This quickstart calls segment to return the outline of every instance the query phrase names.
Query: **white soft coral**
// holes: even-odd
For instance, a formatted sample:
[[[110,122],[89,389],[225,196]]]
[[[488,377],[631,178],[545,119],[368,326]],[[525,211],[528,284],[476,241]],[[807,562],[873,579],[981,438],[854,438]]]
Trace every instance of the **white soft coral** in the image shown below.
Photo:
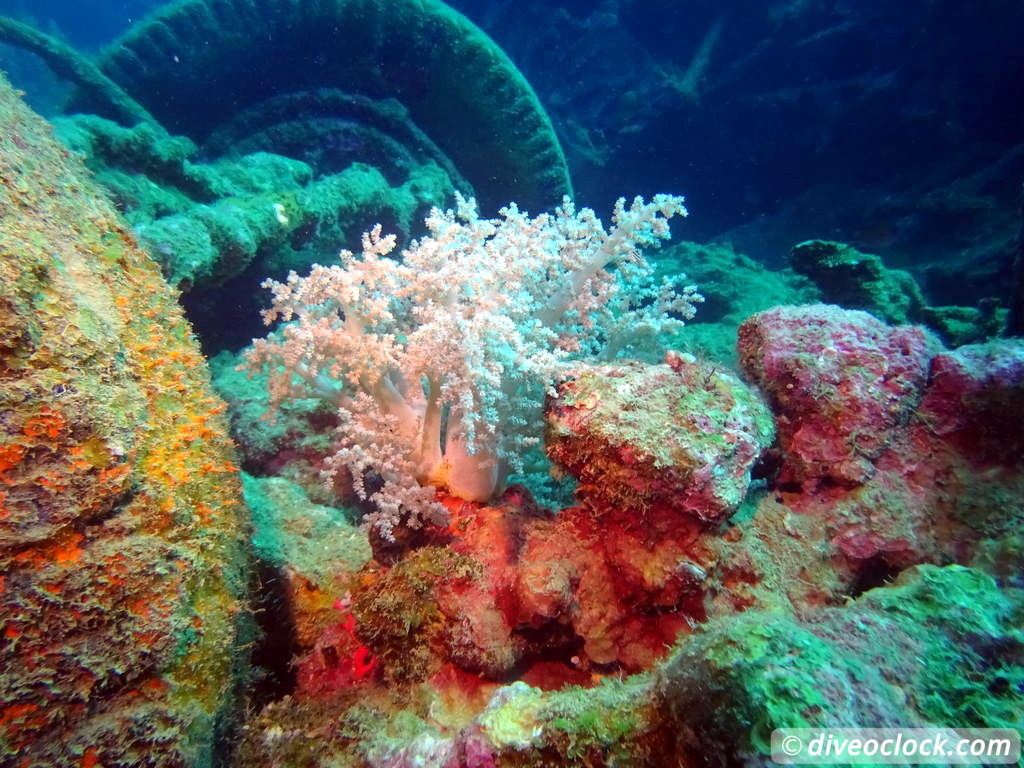
[[[669,236],[668,217],[686,214],[682,198],[662,195],[647,203],[637,197],[629,208],[619,200],[608,232],[589,208],[576,212],[568,198],[556,212],[531,218],[510,204],[497,219],[479,219],[474,201],[458,197],[456,211],[433,210],[425,222],[430,235],[409,245],[398,262],[388,256],[395,246],[394,236],[382,237],[379,225],[364,236],[360,256],[344,250],[338,266],[314,266],[307,278],[291,273],[285,283],[266,281],[274,299],[263,319],[292,321],[269,339],[256,341],[246,358],[253,369],[269,369],[273,400],[313,394],[332,400],[342,413],[338,447],[330,467],[350,470],[360,494],[376,503],[368,521],[387,537],[402,519],[412,525],[444,519],[444,508],[433,499],[435,486],[470,501],[487,501],[501,488],[507,464],[515,466],[523,447],[539,440],[541,398],[561,364],[570,358],[628,348],[630,335],[680,324],[701,298],[693,287],[652,289],[640,247],[657,245]],[[376,475],[372,491],[362,483],[367,473]]]

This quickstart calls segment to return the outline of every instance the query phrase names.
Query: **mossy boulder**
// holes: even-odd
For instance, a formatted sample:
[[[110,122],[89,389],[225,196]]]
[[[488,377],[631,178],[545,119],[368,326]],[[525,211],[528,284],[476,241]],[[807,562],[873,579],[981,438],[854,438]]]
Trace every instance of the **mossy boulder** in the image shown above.
[[[769,765],[771,730],[782,727],[1018,727],[1024,720],[1024,636],[1020,629],[1023,605],[1019,592],[1000,590],[991,577],[970,568],[921,566],[906,571],[892,586],[872,590],[848,606],[817,611],[801,620],[777,614],[752,612],[719,619],[685,642],[659,673],[659,696],[674,720],[687,726],[679,729],[680,754],[705,757],[705,765]]]
[[[0,80],[0,525],[0,636],[0,764],[39,765],[211,765],[217,733],[233,725],[247,568],[241,546],[244,518],[234,453],[203,359],[169,287],[77,158],[54,141],[50,127],[25,107],[6,81]]]

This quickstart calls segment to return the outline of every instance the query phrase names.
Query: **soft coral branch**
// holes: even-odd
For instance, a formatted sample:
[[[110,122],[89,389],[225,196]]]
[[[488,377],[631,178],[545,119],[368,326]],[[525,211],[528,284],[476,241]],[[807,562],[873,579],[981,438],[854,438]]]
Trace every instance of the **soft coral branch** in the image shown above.
[[[681,322],[667,314],[689,317],[699,296],[692,287],[652,302],[650,286],[629,292],[626,279],[643,285],[652,272],[638,252],[669,237],[668,217],[686,214],[682,198],[662,195],[650,201],[617,202],[609,231],[588,208],[577,212],[567,198],[556,212],[531,218],[511,204],[495,220],[479,219],[474,202],[458,197],[455,211],[434,210],[425,222],[430,235],[410,245],[399,262],[389,257],[396,244],[393,236],[382,236],[379,224],[363,237],[361,255],[343,251],[339,266],[314,266],[307,278],[291,273],[284,284],[267,280],[273,301],[263,320],[289,322],[269,339],[256,342],[247,357],[251,369],[269,368],[273,401],[313,394],[338,405],[343,421],[333,468],[345,467],[355,476],[357,491],[372,498],[378,508],[370,520],[386,537],[403,516],[411,524],[442,517],[443,509],[433,499],[434,486],[471,501],[486,501],[500,490],[507,463],[515,464],[522,446],[537,440],[542,395],[562,363],[574,355],[597,351],[601,340],[612,340],[616,349],[626,346],[621,326],[661,328]],[[369,470],[381,477],[382,489],[368,495],[360,479]]]

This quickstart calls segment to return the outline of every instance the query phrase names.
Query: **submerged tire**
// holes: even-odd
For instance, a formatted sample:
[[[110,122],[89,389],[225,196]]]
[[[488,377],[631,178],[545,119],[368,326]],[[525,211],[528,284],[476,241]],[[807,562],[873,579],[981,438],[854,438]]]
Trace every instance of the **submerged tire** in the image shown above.
[[[497,44],[466,18],[437,0],[186,0],[162,9],[115,42],[98,62],[102,70],[142,104],[173,133],[184,133],[199,143],[238,112],[282,94],[318,88],[335,88],[376,99],[395,98],[408,109],[412,119],[449,157],[474,187],[485,211],[515,199],[524,209],[549,209],[572,191],[565,158],[549,119],[529,84]]]

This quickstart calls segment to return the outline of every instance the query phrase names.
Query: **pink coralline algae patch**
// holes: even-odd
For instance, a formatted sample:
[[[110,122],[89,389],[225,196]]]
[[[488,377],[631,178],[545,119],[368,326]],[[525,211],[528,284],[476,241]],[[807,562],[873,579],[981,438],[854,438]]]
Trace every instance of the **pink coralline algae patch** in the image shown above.
[[[929,359],[938,346],[921,327],[890,327],[866,313],[822,305],[798,307],[780,307],[754,315],[740,326],[738,345],[742,368],[768,395],[778,422],[779,445],[786,457],[779,480],[780,485],[795,484],[811,490],[822,484],[853,486],[872,476],[875,462],[913,413],[927,380]]]
[[[350,687],[371,680],[378,665],[377,660],[366,646],[357,638],[355,618],[339,599],[334,606],[340,618],[320,634],[313,649],[297,662],[297,684],[304,692],[321,694]]]
[[[922,423],[932,432],[954,446],[969,460],[978,465],[1004,464],[1021,465],[1024,461],[1024,355],[1019,341],[1004,340],[982,344],[970,345],[937,355],[931,361],[928,390],[919,410]]]
[[[824,306],[776,308],[750,317],[739,329],[739,351],[744,370],[769,395],[778,424],[779,438],[774,458],[780,468],[773,484],[792,509],[825,521],[838,572],[855,581],[866,567],[893,572],[919,562],[968,561],[982,537],[1011,530],[1013,519],[992,519],[1007,514],[1005,500],[1024,492],[1020,470],[1022,464],[1020,395],[1024,389],[1024,345],[1014,340],[967,346],[948,352],[917,327],[888,327],[865,313]]]

